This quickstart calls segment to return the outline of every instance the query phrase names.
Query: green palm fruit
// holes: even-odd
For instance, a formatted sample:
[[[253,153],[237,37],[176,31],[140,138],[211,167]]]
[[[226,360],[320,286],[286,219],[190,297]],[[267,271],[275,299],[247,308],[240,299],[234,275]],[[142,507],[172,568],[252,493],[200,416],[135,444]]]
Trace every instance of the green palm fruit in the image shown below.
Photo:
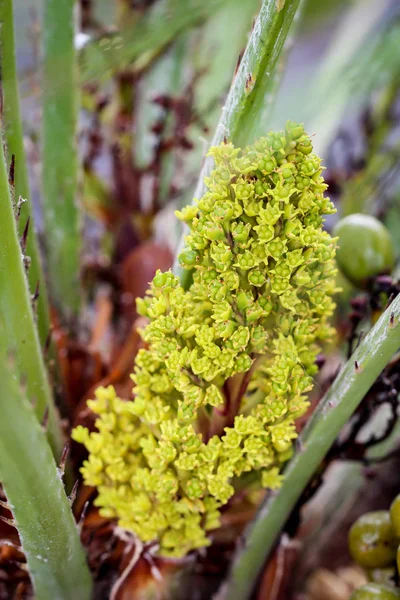
[[[336,259],[341,271],[354,285],[363,287],[368,279],[383,272],[391,271],[394,265],[395,257],[393,241],[389,232],[385,226],[373,216],[361,214],[352,214],[340,220],[334,228],[334,235],[339,238]]]
[[[352,557],[357,563],[366,568],[382,568],[390,566],[395,560],[397,546],[389,512],[387,511],[377,511],[364,514],[354,523],[350,530],[349,537],[349,550]]]
[[[393,501],[390,507],[390,515],[393,528],[395,535],[400,538],[400,494],[396,496],[396,497]]]
[[[400,545],[397,550],[396,557],[397,569],[400,574]]]

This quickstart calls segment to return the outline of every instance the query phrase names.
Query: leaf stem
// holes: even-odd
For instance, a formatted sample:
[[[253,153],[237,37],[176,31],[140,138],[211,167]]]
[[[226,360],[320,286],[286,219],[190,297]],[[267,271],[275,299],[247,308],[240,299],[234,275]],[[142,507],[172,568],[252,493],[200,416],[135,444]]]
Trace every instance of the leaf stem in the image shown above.
[[[35,590],[35,597],[41,600],[89,600],[91,596],[91,580],[83,549],[80,542],[75,520],[49,445],[32,407],[25,395],[18,381],[18,373],[2,348],[0,352],[0,479],[13,515]]]
[[[14,199],[16,203],[20,197],[28,201],[23,207],[21,217],[19,221],[19,232],[21,236],[27,219],[30,218],[30,230],[27,239],[26,252],[31,261],[28,276],[31,294],[33,294],[39,281],[39,296],[37,300],[37,323],[41,345],[44,347],[50,330],[48,295],[41,261],[37,235],[35,230],[33,212],[24,145],[16,62],[14,21],[13,16],[13,0],[0,0],[0,35],[1,57],[1,85],[3,105],[3,129],[9,162],[14,155],[15,163],[15,178]]]
[[[74,39],[74,0],[43,0],[44,19],[43,24],[43,125],[42,174],[43,210],[46,234],[47,268],[52,298],[65,320],[78,315],[81,299],[79,280],[81,247],[80,228],[80,216],[77,204],[78,159],[76,134],[78,103],[78,83]]]
[[[18,237],[15,216],[13,210],[3,145],[1,143],[0,154],[0,271],[2,275],[2,281],[0,287],[0,350],[15,352],[20,376],[26,380],[27,394],[30,400],[35,406],[35,412],[40,422],[48,408],[49,414],[49,436],[55,454],[59,456],[64,445],[58,422],[57,411],[54,405],[43,358],[33,312],[27,279],[25,273],[24,259]]]
[[[233,81],[211,145],[216,146],[226,139],[241,147],[258,135],[257,121],[267,99],[267,94],[274,82],[274,71],[300,1],[301,0],[287,0],[282,3],[275,0],[264,0],[260,12],[256,21],[238,70]],[[206,156],[195,193],[195,198],[201,198],[205,191],[204,177],[209,176],[214,161]],[[191,271],[183,269],[176,260],[174,267],[174,273],[180,278],[182,286],[187,289],[191,283]],[[187,234],[186,228],[182,235],[177,255],[184,246],[184,239]]]

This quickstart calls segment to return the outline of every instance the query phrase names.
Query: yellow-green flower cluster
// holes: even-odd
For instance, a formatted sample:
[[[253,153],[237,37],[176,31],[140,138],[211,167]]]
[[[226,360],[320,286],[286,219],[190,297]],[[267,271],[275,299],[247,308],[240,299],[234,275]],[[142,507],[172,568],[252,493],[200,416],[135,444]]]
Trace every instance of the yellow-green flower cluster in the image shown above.
[[[148,348],[139,351],[133,375],[135,398],[131,403],[117,398],[112,388],[100,388],[89,406],[98,416],[94,434],[78,427],[72,436],[86,446],[90,454],[82,469],[86,483],[98,487],[97,503],[103,515],[117,518],[120,526],[136,533],[145,542],[158,540],[161,554],[179,556],[209,543],[207,532],[218,527],[221,508],[230,500],[242,475],[252,473],[252,486],[274,488],[280,485],[280,467],[290,454],[295,432],[294,420],[305,411],[320,341],[333,335],[327,321],[334,308],[331,297],[335,291],[335,241],[322,229],[323,215],[335,211],[326,197],[321,165],[302,126],[288,122],[285,132],[271,133],[243,151],[226,142],[210,150],[216,167],[206,182],[208,190],[200,200],[177,214],[191,226],[180,263],[193,271],[193,284],[185,291],[172,273],[157,273],[146,297],[138,301],[138,310],[150,320],[142,334]]]

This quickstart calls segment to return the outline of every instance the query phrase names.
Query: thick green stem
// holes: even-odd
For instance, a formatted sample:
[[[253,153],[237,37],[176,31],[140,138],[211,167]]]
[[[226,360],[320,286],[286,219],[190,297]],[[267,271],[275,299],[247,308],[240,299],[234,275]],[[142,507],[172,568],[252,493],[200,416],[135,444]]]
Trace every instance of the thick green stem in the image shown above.
[[[26,252],[31,261],[28,277],[31,294],[35,292],[37,284],[39,283],[39,297],[37,301],[37,324],[42,348],[45,344],[50,330],[49,312],[47,291],[41,261],[38,242],[34,224],[33,211],[24,146],[16,63],[15,48],[15,36],[13,14],[13,0],[0,0],[0,35],[1,57],[1,86],[3,105],[3,132],[10,162],[13,155],[15,159],[15,202],[21,197],[29,202],[22,208],[22,213],[19,223],[20,235],[22,235],[27,218],[30,217],[30,228],[27,240]]]
[[[0,479],[15,521],[35,591],[35,597],[39,600],[89,600],[91,596],[91,580],[84,553],[69,502],[67,497],[49,445],[32,407],[18,381],[18,371],[2,348],[0,354]],[[0,329],[1,337],[6,334]]]
[[[264,0],[257,20],[236,76],[226,102],[222,118],[213,143],[221,141],[225,137],[237,145],[242,147],[260,137],[259,120],[264,107],[268,102],[269,95],[272,90],[275,78],[275,69],[298,7],[300,0]]]
[[[228,581],[219,596],[219,600],[230,598],[237,600],[249,600],[256,581],[270,552],[273,548],[277,538],[301,494],[340,432],[374,382],[400,346],[400,296],[398,296],[371,330],[348,362],[343,368],[327,393],[321,401],[302,434],[295,453],[284,472],[284,482],[278,493],[268,495],[252,525],[248,529],[244,542],[234,561]]]
[[[212,146],[219,145],[225,138],[239,146],[243,146],[260,134],[257,127],[258,120],[264,105],[268,100],[268,94],[271,90],[274,80],[274,70],[296,13],[300,0],[264,0],[244,54],[228,95],[223,111],[212,142]],[[208,176],[212,168],[213,160],[206,157],[199,179],[195,194],[195,198],[201,198],[205,190],[204,177]],[[180,278],[183,287],[188,288],[191,282],[191,272],[185,270],[176,262],[174,266],[174,271]],[[187,231],[184,231],[180,245],[180,250],[183,246]]]
[[[260,6],[260,0],[249,0],[244,3],[240,2],[229,2],[193,34],[194,47],[189,57],[190,62],[195,72],[202,74],[195,83],[193,101],[195,110],[209,126],[210,111],[211,107],[220,107],[222,101],[226,98],[238,60],[245,48],[254,20],[257,16]],[[220,114],[212,126],[211,132],[215,130]],[[227,23],[229,23],[229,35],[225,35]]]
[[[8,177],[3,147],[1,142],[0,157],[0,272],[1,276],[0,295],[0,350],[11,350],[15,352],[18,368],[22,378],[26,380],[27,394],[30,400],[34,404],[36,415],[40,421],[43,417],[47,407],[49,411],[49,435],[54,452],[59,455],[62,450],[63,442],[57,420],[57,414],[47,376],[34,317],[29,289],[24,267],[24,262],[18,237],[15,216],[13,210],[8,181]]]
[[[65,319],[78,314],[81,299],[79,281],[81,245],[80,230],[80,217],[77,201],[77,187],[78,165],[76,132],[78,104],[78,86],[74,38],[74,0],[43,0],[44,17],[43,26],[43,124],[42,173],[43,209],[46,233],[47,267],[52,298]]]

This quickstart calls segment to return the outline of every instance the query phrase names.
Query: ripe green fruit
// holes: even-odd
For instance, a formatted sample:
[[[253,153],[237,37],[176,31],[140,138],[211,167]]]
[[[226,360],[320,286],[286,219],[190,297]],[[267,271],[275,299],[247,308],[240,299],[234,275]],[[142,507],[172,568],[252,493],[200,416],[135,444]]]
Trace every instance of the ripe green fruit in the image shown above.
[[[393,501],[390,507],[390,513],[393,529],[396,536],[400,538],[400,494],[396,496],[396,497]]]
[[[398,600],[400,597],[400,590],[391,588],[385,585],[381,584],[373,583],[369,583],[353,592],[349,600]]]
[[[389,511],[376,511],[363,514],[353,525],[349,534],[349,550],[352,557],[357,563],[366,568],[382,568],[390,566],[395,560],[397,545],[391,522]]]
[[[374,217],[361,214],[352,214],[340,220],[335,227],[333,232],[339,239],[338,244],[339,248],[336,256],[338,265],[343,274],[356,286],[363,286],[367,279],[380,273],[389,271],[393,268],[395,260],[394,245],[390,234],[386,227]]]

